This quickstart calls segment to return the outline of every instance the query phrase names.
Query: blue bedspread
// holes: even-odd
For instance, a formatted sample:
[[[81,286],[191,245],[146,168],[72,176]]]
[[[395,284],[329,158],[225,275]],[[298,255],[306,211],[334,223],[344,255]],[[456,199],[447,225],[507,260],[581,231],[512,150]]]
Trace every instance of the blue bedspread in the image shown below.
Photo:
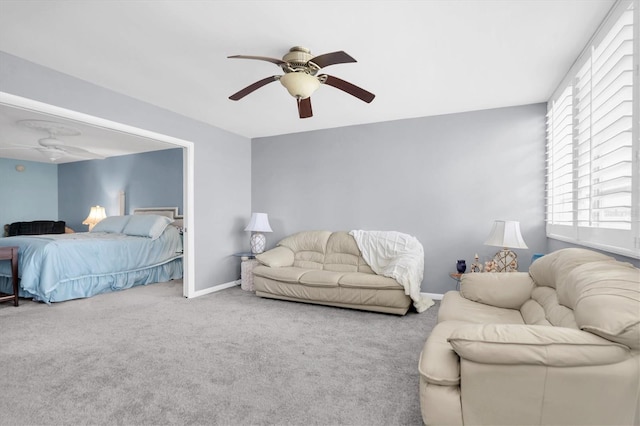
[[[0,238],[0,246],[19,246],[19,272],[21,293],[21,297],[31,297],[48,303],[82,297],[88,297],[101,293],[153,282],[165,281],[182,277],[182,239],[177,229],[169,225],[163,234],[155,240],[145,237],[139,237],[122,234],[101,232],[30,236],[21,236]],[[3,281],[6,286],[0,286],[0,291],[9,284],[10,270],[10,262],[0,262],[0,277],[5,277]]]

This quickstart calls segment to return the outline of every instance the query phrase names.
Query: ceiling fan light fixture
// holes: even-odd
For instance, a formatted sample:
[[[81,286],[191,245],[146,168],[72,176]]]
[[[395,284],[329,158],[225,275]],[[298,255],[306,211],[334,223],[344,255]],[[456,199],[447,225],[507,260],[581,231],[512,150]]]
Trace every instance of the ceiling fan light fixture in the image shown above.
[[[54,162],[59,159],[65,156],[65,152],[54,148],[43,148],[37,150],[42,153],[43,156],[52,162]]]
[[[299,99],[305,99],[310,97],[320,85],[320,81],[315,77],[304,72],[295,72],[291,73],[288,73],[282,76],[279,80],[283,86],[287,89],[290,95]]]
[[[312,117],[311,97],[321,84],[334,87],[369,104],[375,98],[374,94],[367,91],[344,80],[324,74],[317,76],[318,71],[332,65],[357,62],[354,58],[343,51],[336,51],[316,56],[312,55],[309,49],[299,46],[295,46],[281,59],[269,57],[248,55],[234,55],[227,58],[234,58],[267,61],[280,67],[285,74],[267,77],[252,84],[229,96],[230,100],[237,101],[266,85],[275,81],[280,81],[292,97],[296,98],[298,109],[298,114],[301,119]]]

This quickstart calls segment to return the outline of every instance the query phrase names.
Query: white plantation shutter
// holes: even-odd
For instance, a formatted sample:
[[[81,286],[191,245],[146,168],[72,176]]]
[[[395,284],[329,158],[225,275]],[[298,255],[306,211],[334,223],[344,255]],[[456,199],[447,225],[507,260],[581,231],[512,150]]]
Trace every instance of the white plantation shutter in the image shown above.
[[[570,85],[553,104],[547,116],[547,131],[548,135],[547,152],[547,219],[548,223],[569,225],[573,224],[573,191],[573,104],[572,87]]]
[[[577,155],[577,180],[576,184],[577,198],[577,215],[576,219],[579,226],[589,226],[590,222],[591,208],[591,195],[592,191],[591,180],[592,153],[591,146],[592,135],[591,104],[592,96],[591,57],[578,73],[575,84],[576,99]]]
[[[638,11],[633,8],[634,2],[627,1],[618,3],[618,12],[611,15],[609,25],[597,36],[571,71],[560,92],[548,105],[547,145],[547,236],[557,238],[640,258],[640,246],[638,212],[640,196],[638,149],[639,120],[638,103],[638,43],[636,31]],[[563,125],[570,122],[568,129]]]

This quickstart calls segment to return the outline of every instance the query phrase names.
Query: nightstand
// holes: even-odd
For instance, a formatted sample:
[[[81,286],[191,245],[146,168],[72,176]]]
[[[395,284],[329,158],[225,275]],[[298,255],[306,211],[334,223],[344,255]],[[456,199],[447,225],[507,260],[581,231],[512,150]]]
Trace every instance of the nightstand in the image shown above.
[[[15,306],[19,306],[19,297],[18,256],[19,248],[15,246],[10,246],[6,247],[0,247],[0,260],[9,260],[11,263],[11,271],[12,279],[13,295],[4,295],[0,296],[0,302],[13,300]]]
[[[456,290],[460,290],[459,289],[461,278],[463,274],[459,273],[450,273],[449,276],[456,281]]]
[[[255,258],[255,254],[251,252],[242,252],[240,253],[235,253],[234,256],[241,258],[241,286],[242,290],[249,291],[255,291],[253,283],[253,275],[252,271],[259,263]]]

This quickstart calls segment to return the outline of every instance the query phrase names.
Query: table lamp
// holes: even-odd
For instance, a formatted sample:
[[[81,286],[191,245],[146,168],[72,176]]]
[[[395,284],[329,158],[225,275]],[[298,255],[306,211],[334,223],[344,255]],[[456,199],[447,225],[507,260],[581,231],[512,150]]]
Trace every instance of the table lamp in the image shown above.
[[[266,238],[262,232],[273,232],[268,221],[268,215],[265,213],[252,213],[250,222],[244,230],[253,232],[250,239],[251,250],[253,254],[258,254],[264,252],[266,245]]]
[[[88,216],[82,223],[84,225],[89,225],[89,231],[91,231],[96,224],[106,217],[105,208],[98,205],[91,207],[90,212]]]
[[[512,221],[496,220],[493,225],[491,232],[484,245],[503,247],[495,256],[493,260],[496,263],[496,272],[510,272],[517,271],[518,266],[517,261],[517,255],[510,248],[528,249],[524,241],[520,231],[520,226],[518,221]]]

